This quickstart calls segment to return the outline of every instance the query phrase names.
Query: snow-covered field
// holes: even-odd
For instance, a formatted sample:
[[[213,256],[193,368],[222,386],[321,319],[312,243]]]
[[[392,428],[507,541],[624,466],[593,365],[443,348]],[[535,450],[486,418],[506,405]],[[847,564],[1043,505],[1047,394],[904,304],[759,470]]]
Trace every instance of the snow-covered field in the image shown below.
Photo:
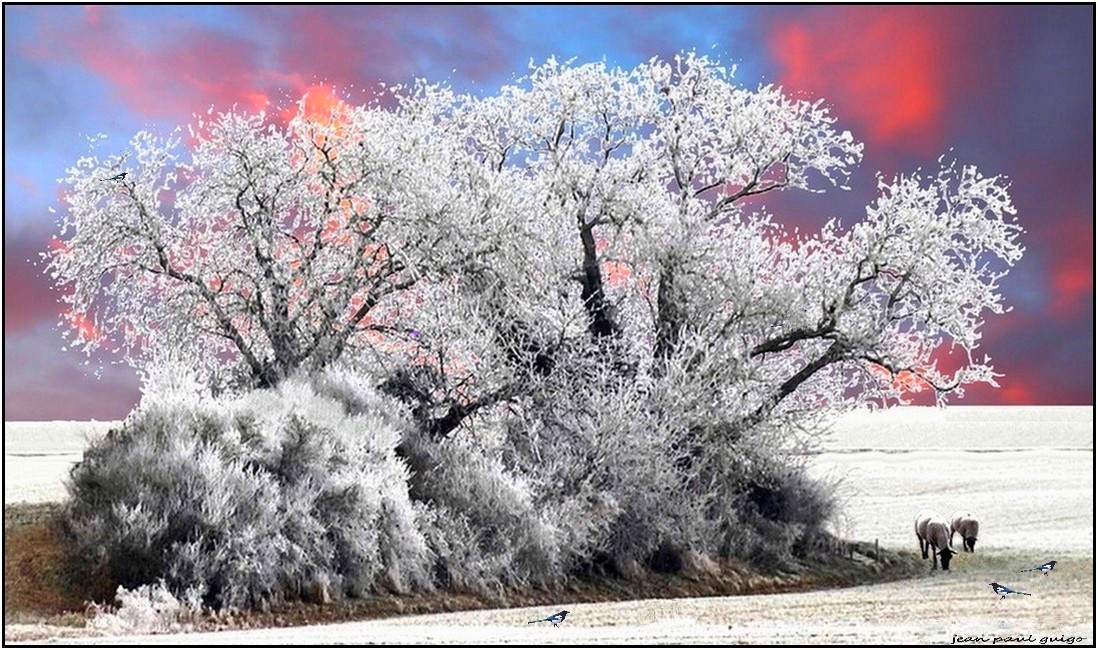
[[[948,518],[956,509],[969,509],[982,521],[978,550],[1044,550],[1058,552],[1094,553],[1094,438],[1093,407],[987,407],[911,408],[848,415],[835,423],[833,436],[809,465],[814,476],[839,480],[839,493],[844,504],[844,514],[836,524],[837,532],[853,539],[875,540],[892,547],[914,546],[913,519],[918,510],[931,509]]]
[[[310,627],[145,637],[104,637],[80,641],[113,644],[359,644],[382,643],[530,644],[777,643],[950,643],[954,636],[985,637],[1032,634],[1035,644],[1043,637],[1080,636],[1094,644],[1093,516],[1094,506],[1093,407],[952,407],[948,409],[900,409],[882,413],[848,415],[835,424],[835,433],[809,461],[813,474],[838,480],[845,513],[835,526],[843,535],[916,551],[911,519],[918,510],[931,508],[948,517],[954,509],[968,508],[983,521],[976,556],[958,556],[951,574],[931,573],[915,581],[797,594],[560,605],[572,612],[560,629],[524,623],[555,608],[479,611]],[[5,423],[5,503],[63,499],[62,479],[78,456],[87,432],[105,429],[82,424]],[[987,583],[997,581],[1034,594],[998,602]],[[1019,568],[1058,558],[1062,565],[1050,576],[1017,573]],[[1001,556],[1009,566],[988,566],[989,555]]]
[[[111,426],[117,426],[119,422],[75,422],[53,421],[49,422],[4,422],[4,504],[24,502],[38,503],[63,501],[67,496],[63,482],[73,464],[81,460],[83,450],[90,440],[105,435]]]

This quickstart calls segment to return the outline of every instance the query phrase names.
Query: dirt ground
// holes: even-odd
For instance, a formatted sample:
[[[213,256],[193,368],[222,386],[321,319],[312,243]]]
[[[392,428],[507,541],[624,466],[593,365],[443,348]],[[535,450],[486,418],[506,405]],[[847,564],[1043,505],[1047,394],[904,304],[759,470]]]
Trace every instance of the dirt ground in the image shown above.
[[[665,644],[911,644],[990,643],[1008,637],[1024,643],[1094,645],[1094,508],[1092,408],[1047,411],[1027,406],[1025,410],[991,409],[942,417],[940,413],[884,414],[849,420],[810,462],[814,474],[838,480],[845,513],[835,526],[844,535],[916,552],[912,517],[926,507],[948,517],[954,509],[969,508],[983,521],[976,553],[957,556],[949,573],[929,570],[918,579],[861,587],[776,595],[650,600],[452,613],[306,627],[150,636],[55,638],[54,642],[145,645],[210,644]],[[55,632],[35,625],[5,627],[5,641],[48,637]],[[562,627],[525,623],[561,609],[571,611]],[[987,584],[994,581],[1031,594],[1000,601]],[[1018,572],[1052,559],[1060,563],[1050,575]],[[977,422],[980,439],[966,435]]]

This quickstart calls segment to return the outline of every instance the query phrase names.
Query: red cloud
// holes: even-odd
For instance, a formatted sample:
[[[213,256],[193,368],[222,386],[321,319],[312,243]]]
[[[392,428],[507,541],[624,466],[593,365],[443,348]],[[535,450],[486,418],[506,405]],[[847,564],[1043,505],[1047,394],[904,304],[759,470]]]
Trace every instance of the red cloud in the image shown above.
[[[155,30],[165,38],[148,38],[150,17],[135,18],[124,8],[94,5],[77,14],[42,14],[37,43],[23,50],[28,57],[80,65],[107,80],[129,108],[144,117],[183,119],[212,105],[222,111],[234,104],[249,110],[281,109],[297,101],[306,91],[323,83],[342,92],[354,85],[372,89],[379,80],[408,83],[426,73],[421,62],[454,60],[459,71],[471,79],[502,72],[507,60],[503,50],[510,42],[499,30],[490,13],[480,8],[461,7],[424,13],[395,7],[239,7],[239,18],[248,24],[247,37],[176,18],[161,19]]]
[[[1008,317],[988,319],[977,357],[981,357],[985,352],[991,355],[995,371],[1003,376],[997,378],[1000,389],[981,383],[966,388],[964,399],[954,403],[974,404],[1017,404],[1082,405],[1094,403],[1094,378],[1093,365],[1094,343],[1092,331],[1093,321],[1082,318],[1050,318],[1048,312],[1039,306],[1028,308],[1019,305]],[[1034,331],[1042,332],[1040,336],[1033,336]]]
[[[428,11],[401,7],[295,6],[270,7],[254,5],[245,10],[280,45],[275,55],[281,68],[310,79],[333,84],[342,89],[354,84],[371,88],[379,81],[408,83],[428,72],[422,68],[424,61],[453,61],[453,68],[465,78],[477,80],[510,72],[509,48],[515,45],[514,39],[501,29],[490,12],[478,7],[451,6]]]
[[[5,180],[13,182],[28,194],[34,197],[38,197],[42,195],[42,189],[34,179],[24,174],[11,170],[5,171]]]
[[[83,8],[85,16],[85,20],[91,25],[99,25],[100,19],[103,9],[103,7],[99,5],[84,5]]]
[[[1034,403],[1034,395],[1032,390],[1024,383],[1020,381],[1013,381],[1001,388],[1002,394],[1002,400],[1004,404],[1022,405]]]
[[[397,54],[401,50],[393,38],[392,29],[384,29],[382,16],[374,16],[372,20],[364,20],[364,12],[360,9],[328,7],[295,7],[289,8],[257,7],[250,10],[253,18],[273,32],[282,41],[276,56],[283,69],[310,78],[318,78],[342,86],[360,81],[359,61],[377,51],[389,52],[393,56],[381,65],[406,65],[408,58]]]
[[[1089,403],[1085,401],[1065,400],[1063,394],[1049,386],[1040,392],[1036,391],[1024,377],[1020,377],[1014,372],[1007,370],[1008,377],[998,379],[1000,387],[996,388],[987,384],[975,384],[964,387],[965,394],[963,398],[951,397],[949,403],[955,405],[1030,405],[1039,404],[1052,405]],[[926,386],[922,392],[907,391],[905,397],[914,405],[927,406],[936,405],[935,393]],[[996,362],[996,367],[1002,371],[1004,364]]]
[[[288,106],[278,114],[287,123],[297,115],[300,108],[303,112],[304,118],[310,121],[317,121],[328,124],[338,119],[346,105],[342,98],[338,96],[333,88],[325,85],[317,84],[304,89],[301,100],[301,106],[297,105]]]
[[[93,368],[82,354],[62,350],[62,342],[58,334],[48,327],[39,327],[20,332],[5,339],[5,356],[4,415],[6,420],[51,420],[62,419],[85,420],[92,418],[103,420],[124,418],[140,398],[139,382],[135,372],[127,366],[108,364]]]
[[[73,23],[54,20],[42,24],[39,42],[50,42],[51,47],[31,47],[26,53],[29,57],[57,59],[80,64],[109,81],[128,107],[143,116],[179,118],[213,105],[223,109],[235,103],[246,109],[259,110],[266,108],[268,98],[262,87],[262,73],[256,61],[258,50],[257,44],[225,33],[182,23],[158,26],[157,33],[172,34],[168,39],[142,39],[136,35],[147,32],[147,28],[127,21],[119,8],[105,6],[86,7],[81,18]]]
[[[893,144],[924,153],[935,153],[941,146],[947,87],[947,73],[957,49],[949,37],[964,15],[961,11],[915,6],[847,6],[802,12],[793,16],[784,11],[769,34],[770,50],[781,67],[780,82],[788,92],[823,98],[836,107],[839,117],[854,121],[866,140],[880,144]]]
[[[965,398],[958,400],[951,400],[951,404],[966,405],[1082,405],[1093,404],[1093,385],[1072,386],[1061,380],[1057,381],[1057,372],[1051,371],[1042,364],[1022,362],[1018,360],[1004,359],[996,362],[997,371],[1004,373],[1005,377],[999,378],[1000,388],[996,388],[983,384],[979,384],[965,388]]]
[[[1094,224],[1077,214],[1048,225],[1052,232],[1048,238],[1050,253],[1053,257],[1050,266],[1052,302],[1050,307],[1055,316],[1093,315],[1094,241]]]
[[[58,303],[58,294],[53,290],[50,280],[42,271],[43,262],[39,261],[39,254],[45,251],[50,241],[48,236],[35,233],[12,233],[5,242],[4,251],[4,336],[44,323],[55,324],[63,308]]]

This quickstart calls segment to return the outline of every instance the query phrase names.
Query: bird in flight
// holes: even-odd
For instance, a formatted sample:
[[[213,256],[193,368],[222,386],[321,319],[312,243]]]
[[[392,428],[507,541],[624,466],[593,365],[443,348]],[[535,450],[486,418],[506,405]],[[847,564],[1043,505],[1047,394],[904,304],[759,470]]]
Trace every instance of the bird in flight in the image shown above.
[[[1057,563],[1056,561],[1051,561],[1031,569],[1023,570],[1019,572],[1029,572],[1038,570],[1042,571],[1044,576],[1047,576],[1050,571],[1052,571]]]
[[[1028,596],[1032,594],[1023,592],[1019,592],[1011,589],[1008,587],[993,582],[988,584],[993,587],[996,594],[1000,595],[1000,600],[1004,599],[1007,595],[1011,594],[1026,595]]]
[[[563,610],[545,618],[528,622],[528,624],[543,622],[548,622],[552,623],[553,627],[558,627],[560,623],[562,623],[569,612],[568,610]]]
[[[118,174],[107,179],[101,179],[105,181],[109,181],[124,180],[128,173],[129,172],[122,172]]]

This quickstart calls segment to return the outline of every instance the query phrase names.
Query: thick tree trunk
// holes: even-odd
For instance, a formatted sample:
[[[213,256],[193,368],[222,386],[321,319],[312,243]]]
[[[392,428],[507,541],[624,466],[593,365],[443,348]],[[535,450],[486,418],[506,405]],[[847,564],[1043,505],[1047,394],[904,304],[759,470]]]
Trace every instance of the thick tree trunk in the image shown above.
[[[618,327],[614,322],[606,299],[596,245],[591,225],[585,225],[580,228],[581,239],[584,254],[581,296],[589,317],[589,331],[596,340],[618,335]]]
[[[677,293],[675,285],[675,273],[669,264],[665,264],[660,272],[657,300],[657,315],[655,349],[654,353],[656,362],[655,367],[657,374],[663,374],[666,362],[679,344],[681,328],[683,324],[684,316]]]

